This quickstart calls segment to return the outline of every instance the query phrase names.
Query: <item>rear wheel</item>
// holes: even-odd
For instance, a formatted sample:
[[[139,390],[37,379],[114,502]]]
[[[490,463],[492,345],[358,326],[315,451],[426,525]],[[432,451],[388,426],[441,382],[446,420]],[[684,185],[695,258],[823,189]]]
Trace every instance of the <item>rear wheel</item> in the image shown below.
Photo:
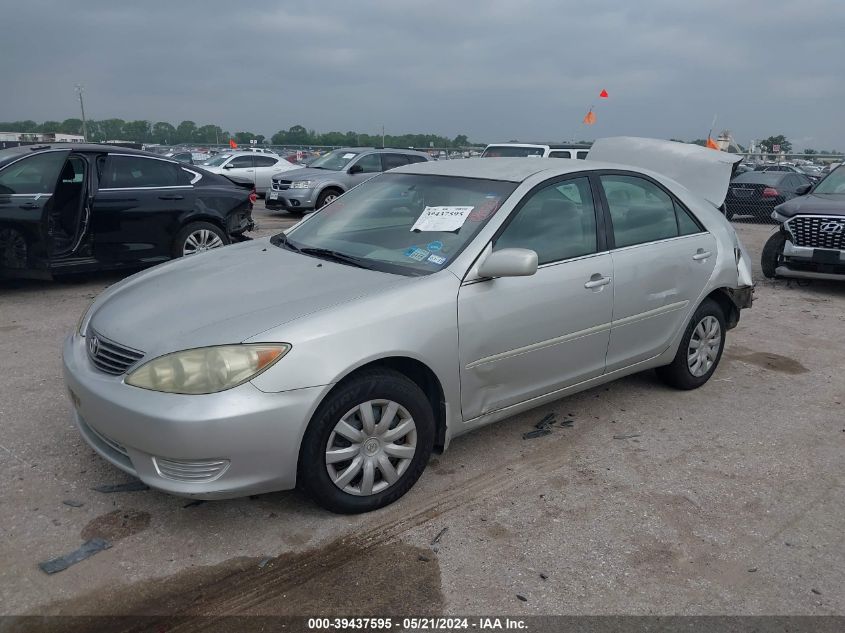
[[[223,246],[229,243],[229,238],[219,227],[208,222],[192,222],[179,231],[174,241],[172,252],[174,258],[190,255],[215,249]]]
[[[696,310],[685,331],[675,357],[671,364],[657,368],[658,375],[664,382],[673,387],[686,390],[695,389],[705,384],[716,370],[724,348],[726,327],[723,312],[716,302],[708,298]]]
[[[776,278],[776,270],[781,261],[786,239],[784,235],[779,231],[769,238],[764,246],[761,257],[761,265],[764,276],[768,278]]]
[[[390,504],[406,493],[415,483],[427,464],[434,442],[434,418],[428,399],[417,385],[398,372],[382,369],[360,373],[334,391],[318,409],[311,421],[302,442],[298,472],[298,482],[323,508],[340,513],[357,513],[371,511]]]

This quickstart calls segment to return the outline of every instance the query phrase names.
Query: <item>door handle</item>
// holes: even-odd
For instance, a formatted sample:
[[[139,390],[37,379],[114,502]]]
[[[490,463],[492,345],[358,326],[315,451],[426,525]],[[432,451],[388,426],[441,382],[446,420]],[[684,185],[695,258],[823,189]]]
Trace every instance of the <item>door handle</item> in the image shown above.
[[[592,289],[607,285],[611,283],[611,277],[602,277],[599,273],[592,275],[591,279],[584,284],[584,287],[588,289]]]
[[[180,200],[184,199],[184,196],[180,195],[163,195],[158,197],[161,200]]]
[[[695,255],[693,255],[693,260],[699,261],[708,259],[712,254],[710,251],[705,251],[699,248]]]
[[[19,208],[29,210],[34,210],[40,208],[38,204],[30,202],[19,205]]]

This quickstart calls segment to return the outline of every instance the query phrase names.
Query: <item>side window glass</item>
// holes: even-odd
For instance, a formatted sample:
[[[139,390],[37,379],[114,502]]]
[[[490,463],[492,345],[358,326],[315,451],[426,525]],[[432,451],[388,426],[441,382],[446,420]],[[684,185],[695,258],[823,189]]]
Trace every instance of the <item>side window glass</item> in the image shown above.
[[[582,159],[582,160],[587,158],[588,150],[577,151],[577,159]]]
[[[379,154],[373,153],[361,157],[355,164],[361,167],[363,173],[377,173],[382,171],[381,161]]]
[[[418,163],[423,162],[427,162],[425,158],[421,156],[413,155],[406,155],[410,164]]]
[[[162,187],[180,185],[180,168],[169,162],[141,157],[113,155],[109,155],[106,161],[105,169],[100,184],[101,188],[121,188]]]
[[[527,248],[537,252],[539,264],[543,264],[595,253],[597,249],[595,209],[588,178],[582,177],[548,186],[532,194],[494,243],[494,250],[505,248]]]
[[[674,203],[680,235],[689,235],[699,233],[703,231],[697,222],[686,209],[676,202]]]
[[[251,155],[235,156],[229,164],[234,168],[250,168],[254,166],[254,157]]]
[[[557,150],[559,151],[551,151],[549,154],[549,158],[571,158],[571,153],[568,151]]]
[[[395,154],[382,154],[382,162],[384,171],[397,167],[408,164],[408,159],[405,155]]]
[[[254,159],[256,167],[264,167],[273,166],[277,164],[277,159],[267,156],[257,155]]]
[[[10,164],[0,171],[0,194],[46,194],[54,191],[59,175],[69,152],[61,151],[44,152],[22,159]]]
[[[649,181],[635,176],[605,175],[600,178],[611,216],[616,247],[630,246],[678,236],[678,228],[673,201],[663,190]]]

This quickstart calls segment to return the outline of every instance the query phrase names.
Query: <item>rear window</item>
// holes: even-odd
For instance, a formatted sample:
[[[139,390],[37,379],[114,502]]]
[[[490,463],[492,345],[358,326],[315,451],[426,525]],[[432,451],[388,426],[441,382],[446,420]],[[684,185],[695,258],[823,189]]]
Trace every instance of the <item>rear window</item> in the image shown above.
[[[732,182],[739,184],[745,183],[750,184],[764,184],[768,185],[775,184],[781,181],[785,174],[782,172],[758,172],[747,172],[736,177]]]
[[[544,152],[544,147],[523,147],[507,145],[500,145],[498,146],[488,146],[483,153],[481,157],[542,157]]]

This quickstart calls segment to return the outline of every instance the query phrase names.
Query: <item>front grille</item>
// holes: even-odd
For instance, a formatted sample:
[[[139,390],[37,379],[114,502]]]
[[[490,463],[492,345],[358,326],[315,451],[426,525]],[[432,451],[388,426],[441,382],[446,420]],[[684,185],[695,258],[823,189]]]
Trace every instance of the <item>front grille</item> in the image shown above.
[[[88,334],[86,343],[89,357],[95,367],[101,371],[114,375],[120,375],[144,356],[143,352],[126,347],[105,338],[92,329]]]
[[[790,219],[785,224],[793,238],[793,242],[796,246],[829,249],[845,250],[845,216],[801,216]]]
[[[286,190],[290,188],[291,180],[272,180],[272,189],[277,191]]]
[[[192,483],[199,483],[212,481],[222,475],[230,464],[230,460],[180,460],[155,457],[153,459],[158,474],[165,478],[177,481]]]

